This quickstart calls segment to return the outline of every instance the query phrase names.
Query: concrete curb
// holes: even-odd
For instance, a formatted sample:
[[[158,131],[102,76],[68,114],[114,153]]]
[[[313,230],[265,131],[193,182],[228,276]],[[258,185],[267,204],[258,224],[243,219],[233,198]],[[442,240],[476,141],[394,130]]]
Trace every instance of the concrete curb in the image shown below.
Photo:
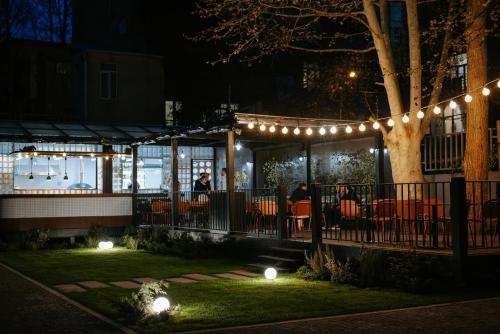
[[[34,284],[48,292],[73,305],[81,310],[118,329],[124,333],[129,334],[138,334],[136,332],[124,326],[123,326],[107,317],[79,303],[71,299],[59,292],[31,278],[25,275],[5,264],[0,261],[0,266],[8,270],[22,278]]]

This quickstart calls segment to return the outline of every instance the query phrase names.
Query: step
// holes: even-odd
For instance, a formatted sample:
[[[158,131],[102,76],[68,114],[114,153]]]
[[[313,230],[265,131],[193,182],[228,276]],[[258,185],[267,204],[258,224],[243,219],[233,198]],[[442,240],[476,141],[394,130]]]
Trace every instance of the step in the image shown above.
[[[263,264],[259,263],[255,263],[251,264],[248,264],[248,266],[256,267],[257,268],[262,269],[266,269],[270,267],[272,267],[278,271],[285,272],[289,271],[289,269],[287,268],[275,267],[277,266]]]
[[[276,251],[283,252],[291,253],[304,254],[305,249],[295,248],[291,248],[281,247],[275,246],[277,247],[271,247],[271,249]]]
[[[282,257],[267,255],[259,255],[258,257],[260,258],[277,261],[288,262],[295,262],[298,260],[294,259],[286,258]]]

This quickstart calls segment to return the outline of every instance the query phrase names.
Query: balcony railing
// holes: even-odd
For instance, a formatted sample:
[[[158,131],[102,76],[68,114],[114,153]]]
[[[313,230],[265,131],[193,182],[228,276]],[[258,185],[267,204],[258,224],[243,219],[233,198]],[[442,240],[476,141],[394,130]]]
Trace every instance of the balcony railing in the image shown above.
[[[423,171],[426,173],[461,171],[463,168],[463,161],[465,153],[466,139],[466,132],[456,132],[458,133],[453,133],[438,135],[431,135],[425,136],[422,142],[422,151],[421,149]],[[497,149],[497,128],[490,128],[488,131],[488,139],[490,150],[491,158],[490,160],[498,159],[495,154]]]

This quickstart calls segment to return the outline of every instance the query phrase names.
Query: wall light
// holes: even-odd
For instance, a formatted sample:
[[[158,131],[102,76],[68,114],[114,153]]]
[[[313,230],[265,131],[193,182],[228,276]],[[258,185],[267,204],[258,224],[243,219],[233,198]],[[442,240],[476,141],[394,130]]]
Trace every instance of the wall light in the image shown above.
[[[237,143],[235,146],[236,150],[239,151],[241,150],[242,146],[240,143]]]

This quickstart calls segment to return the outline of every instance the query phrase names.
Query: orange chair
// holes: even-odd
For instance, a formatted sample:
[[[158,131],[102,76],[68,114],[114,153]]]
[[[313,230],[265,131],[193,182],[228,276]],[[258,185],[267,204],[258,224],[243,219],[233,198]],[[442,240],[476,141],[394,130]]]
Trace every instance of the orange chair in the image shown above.
[[[257,227],[259,227],[259,225],[263,227],[263,221],[265,222],[271,220],[271,221],[277,217],[278,209],[277,203],[275,201],[271,200],[262,200],[256,202],[257,213],[256,226]]]
[[[396,208],[398,223],[399,221],[400,232],[403,232],[404,222],[408,222],[412,235],[414,235],[416,240],[417,240],[415,225],[418,220],[423,218],[423,204],[421,200],[396,200]]]
[[[302,221],[303,223],[303,220],[308,219],[309,221],[309,229],[310,229],[311,207],[311,201],[309,200],[303,200],[293,203],[293,204],[291,208],[292,216],[290,217],[292,220],[292,232],[295,233],[297,229],[297,221]]]
[[[373,220],[377,225],[382,232],[382,237],[385,242],[385,226],[388,221],[390,223],[396,220],[396,205],[395,200],[391,199],[379,199],[372,202],[373,206]]]
[[[353,200],[340,200],[339,204],[340,208],[341,218],[346,221],[353,221],[359,219],[361,215],[361,211],[359,207],[355,201]]]
[[[446,237],[447,233],[446,232],[446,226],[448,221],[445,215],[445,208],[443,203],[440,199],[432,198],[425,198],[423,201],[424,230],[424,235],[427,235],[428,231],[427,230],[427,226],[431,224],[435,221],[441,225],[441,229],[443,232],[443,242],[446,246],[449,242]],[[436,216],[434,216],[434,207],[435,209]],[[425,223],[428,222],[428,224]]]

